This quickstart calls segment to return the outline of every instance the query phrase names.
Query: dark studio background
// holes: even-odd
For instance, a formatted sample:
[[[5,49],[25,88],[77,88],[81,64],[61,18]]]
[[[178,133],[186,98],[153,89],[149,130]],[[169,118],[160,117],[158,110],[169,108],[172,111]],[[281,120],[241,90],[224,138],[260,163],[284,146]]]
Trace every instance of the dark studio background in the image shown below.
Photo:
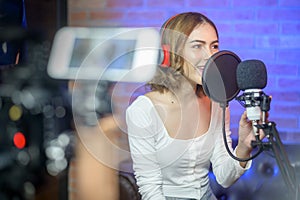
[[[45,105],[54,107],[62,106],[67,110],[69,105],[65,97],[62,97],[66,87],[66,82],[50,80],[45,71],[52,42],[56,31],[61,27],[67,25],[67,1],[63,0],[32,0],[28,1],[16,0],[0,0],[0,39],[2,48],[0,54],[1,107],[0,124],[1,131],[0,138],[1,166],[0,177],[0,199],[11,199],[23,196],[24,187],[23,182],[32,182],[35,186],[35,199],[66,199],[67,195],[67,176],[65,172],[57,176],[52,176],[47,173],[45,169],[45,157],[43,150],[45,141],[53,139],[65,130],[69,129],[70,116],[67,114],[62,118],[46,119],[41,110]],[[23,113],[20,119],[11,120],[12,117],[8,115],[10,107],[14,104],[11,99],[13,93],[17,91],[24,91],[24,89],[31,92],[37,102],[38,103],[31,108],[22,107]],[[15,150],[12,140],[13,135],[15,131],[20,131],[25,135],[26,141],[26,146],[19,152],[23,151],[25,155],[30,155],[30,159],[29,164],[23,164],[15,158],[21,154]],[[28,152],[35,148],[39,154],[36,158]],[[46,120],[54,120],[53,127],[46,127]],[[52,135],[48,136],[44,133],[48,130],[52,132]],[[30,196],[30,189],[31,185],[27,184],[28,195]],[[16,57],[19,57],[19,62],[15,63]],[[58,90],[63,93],[54,92]]]

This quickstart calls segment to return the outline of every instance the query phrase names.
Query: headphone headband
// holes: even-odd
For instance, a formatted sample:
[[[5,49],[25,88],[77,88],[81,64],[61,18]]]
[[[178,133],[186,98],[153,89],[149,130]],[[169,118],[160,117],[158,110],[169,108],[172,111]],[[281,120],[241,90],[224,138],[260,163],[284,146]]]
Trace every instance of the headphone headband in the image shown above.
[[[170,65],[170,44],[165,44],[163,43],[163,39],[165,32],[166,27],[170,24],[171,21],[179,15],[180,14],[177,14],[171,17],[162,25],[161,32],[161,45],[162,51],[161,55],[162,59],[160,60],[162,60],[161,65],[163,67],[169,67]]]
[[[174,19],[179,15],[181,14],[177,14],[171,17],[162,25],[161,30],[161,44],[163,45],[165,44],[162,44],[162,40],[165,32],[165,30],[172,20]]]

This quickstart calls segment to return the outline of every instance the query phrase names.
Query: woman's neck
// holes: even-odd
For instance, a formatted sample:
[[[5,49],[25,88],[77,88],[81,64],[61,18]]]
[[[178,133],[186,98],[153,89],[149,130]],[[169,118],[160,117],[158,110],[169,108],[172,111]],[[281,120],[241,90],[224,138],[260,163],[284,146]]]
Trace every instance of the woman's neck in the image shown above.
[[[174,100],[180,104],[185,104],[194,100],[197,98],[196,91],[196,84],[194,84],[194,85],[187,81],[184,81],[177,90],[170,91],[169,89],[168,94],[169,92],[168,96],[169,96]]]

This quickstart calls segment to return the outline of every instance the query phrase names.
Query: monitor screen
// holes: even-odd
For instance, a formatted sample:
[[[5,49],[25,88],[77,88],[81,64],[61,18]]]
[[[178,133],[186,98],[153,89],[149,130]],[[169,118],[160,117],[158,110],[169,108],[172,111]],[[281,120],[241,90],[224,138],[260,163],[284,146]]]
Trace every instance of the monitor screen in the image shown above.
[[[132,65],[133,57],[134,53],[134,49],[136,45],[136,40],[120,40],[116,39],[105,41],[98,39],[76,39],[74,45],[73,51],[71,57],[70,63],[70,67],[77,68],[84,64],[87,59],[92,59],[96,67],[103,68],[108,69],[106,68],[123,69],[130,69]],[[105,49],[105,51],[102,50]]]

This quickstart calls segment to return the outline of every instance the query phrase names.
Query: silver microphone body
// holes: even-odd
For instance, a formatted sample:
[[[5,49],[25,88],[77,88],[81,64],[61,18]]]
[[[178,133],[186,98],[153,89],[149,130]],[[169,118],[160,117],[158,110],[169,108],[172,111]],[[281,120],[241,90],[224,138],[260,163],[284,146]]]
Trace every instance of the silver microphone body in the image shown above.
[[[246,89],[244,93],[245,99],[245,105],[247,114],[247,118],[251,121],[252,121],[253,130],[255,135],[259,135],[259,132],[257,126],[262,117],[262,113],[260,105],[261,103],[260,99],[261,99],[262,90],[260,89]]]

